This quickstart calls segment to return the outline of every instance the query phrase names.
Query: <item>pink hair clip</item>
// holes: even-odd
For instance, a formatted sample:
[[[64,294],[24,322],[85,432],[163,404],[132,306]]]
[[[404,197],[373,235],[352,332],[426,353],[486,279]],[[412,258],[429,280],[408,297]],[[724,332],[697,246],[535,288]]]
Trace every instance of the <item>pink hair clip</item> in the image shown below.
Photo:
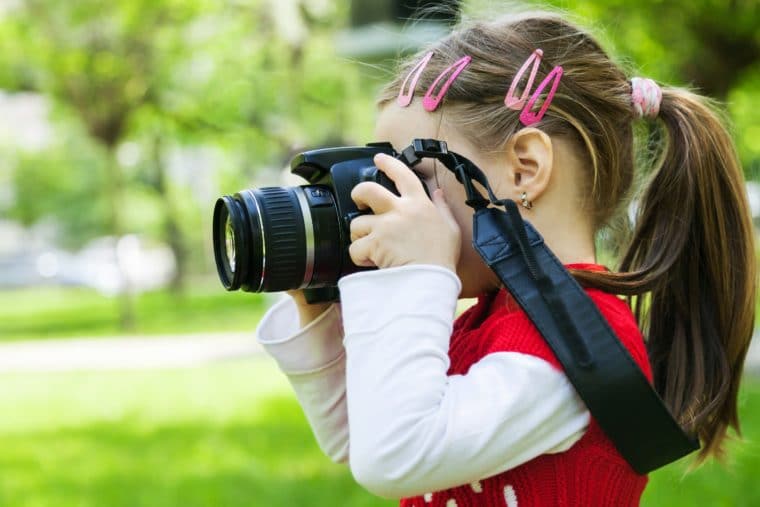
[[[406,107],[411,103],[418,80],[421,74],[433,55],[433,51],[430,51],[412,68],[404,80],[401,87],[397,100],[398,105],[402,107]],[[407,91],[404,91],[411,77],[411,82]]]
[[[428,89],[423,99],[423,106],[427,112],[434,112],[439,106],[450,86],[453,82],[469,64],[471,61],[471,56],[464,56],[446,69],[440,74]],[[441,88],[437,95],[433,96],[433,92],[440,81],[449,74],[450,75]]]
[[[541,120],[548,108],[557,90],[564,69],[560,66],[554,67],[535,91],[531,94],[532,87],[543,56],[543,51],[537,48],[526,60],[515,75],[504,99],[505,106],[512,109],[521,111],[519,119],[525,126],[529,126]],[[516,88],[532,62],[533,65],[528,80],[519,99],[515,95]],[[532,110],[544,90],[553,79],[552,86],[538,113],[533,113]],[[530,94],[530,99],[525,102]]]
[[[552,100],[559,85],[563,72],[562,66],[557,66],[548,74],[533,94],[528,102],[522,110],[519,119],[525,126],[529,126],[540,121],[549,107]],[[553,79],[552,86],[538,113],[534,113],[531,111],[544,89]]]
[[[530,92],[544,52],[540,49],[536,49],[527,59],[518,71],[513,80],[504,100],[506,107],[517,110],[521,110]],[[518,84],[521,80],[531,62],[533,62],[533,66],[527,82],[520,98],[515,98],[514,93]]]

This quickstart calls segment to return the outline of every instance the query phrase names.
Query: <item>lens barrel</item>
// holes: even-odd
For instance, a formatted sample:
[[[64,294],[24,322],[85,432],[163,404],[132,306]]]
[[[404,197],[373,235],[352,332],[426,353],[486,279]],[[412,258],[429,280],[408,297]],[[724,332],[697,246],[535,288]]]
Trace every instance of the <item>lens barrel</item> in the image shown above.
[[[342,246],[341,235],[333,196],[328,187],[314,185],[298,187],[267,187],[242,191],[232,196],[224,196],[217,200],[214,211],[213,231],[215,258],[220,279],[227,291],[241,289],[251,292],[270,292],[335,284],[340,273]]]

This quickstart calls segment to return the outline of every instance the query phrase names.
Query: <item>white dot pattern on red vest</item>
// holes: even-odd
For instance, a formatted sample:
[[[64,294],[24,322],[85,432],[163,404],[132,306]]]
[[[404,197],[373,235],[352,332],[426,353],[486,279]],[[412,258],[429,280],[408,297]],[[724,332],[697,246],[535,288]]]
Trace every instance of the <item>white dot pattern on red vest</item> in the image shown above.
[[[512,485],[509,484],[504,487],[503,494],[505,502],[504,507],[518,507],[517,495]],[[476,481],[470,484],[470,486],[475,493],[483,493],[482,485],[480,481]],[[459,507],[455,498],[449,498],[446,502],[445,507]],[[434,497],[434,493],[424,493],[423,498],[425,503],[431,503]]]
[[[507,507],[518,507],[517,498],[515,491],[511,484],[504,487],[504,494],[505,502]]]

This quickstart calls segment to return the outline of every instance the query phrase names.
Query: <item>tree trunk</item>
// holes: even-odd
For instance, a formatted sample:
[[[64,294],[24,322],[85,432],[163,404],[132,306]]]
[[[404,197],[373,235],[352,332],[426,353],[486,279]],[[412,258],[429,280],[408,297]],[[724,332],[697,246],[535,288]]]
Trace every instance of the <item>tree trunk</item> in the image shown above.
[[[116,260],[120,277],[124,285],[118,296],[119,319],[121,329],[125,331],[134,331],[136,324],[136,318],[134,308],[134,296],[130,281],[125,272],[123,260],[118,248],[119,243],[124,234],[124,230],[122,214],[124,194],[124,183],[121,168],[116,159],[113,147],[108,147],[107,195],[110,206],[110,217],[111,233],[114,238],[114,256]]]
[[[162,156],[163,152],[163,138],[160,133],[155,133],[152,138],[151,149],[151,161],[154,167],[155,173],[156,188],[161,196],[164,207],[164,231],[166,240],[175,258],[175,271],[171,281],[170,288],[176,294],[180,294],[184,291],[187,268],[187,253],[178,215],[171,194],[165,166]]]

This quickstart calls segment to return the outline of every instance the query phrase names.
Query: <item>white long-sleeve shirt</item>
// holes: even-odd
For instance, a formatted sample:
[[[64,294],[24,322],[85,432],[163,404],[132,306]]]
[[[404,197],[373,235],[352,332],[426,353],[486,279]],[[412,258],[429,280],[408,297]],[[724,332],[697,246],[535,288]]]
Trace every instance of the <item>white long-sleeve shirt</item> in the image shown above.
[[[264,317],[257,331],[258,340],[275,359],[289,379],[322,450],[336,462],[348,462],[357,481],[379,496],[401,498],[469,483],[512,469],[542,454],[566,451],[582,436],[589,422],[589,413],[564,374],[540,358],[516,352],[491,353],[473,365],[465,375],[448,375],[449,364],[448,351],[460,281],[453,272],[436,266],[414,265],[359,273],[342,278],[339,283],[342,306],[334,304],[316,320],[301,329],[295,303],[289,298],[273,306]]]

